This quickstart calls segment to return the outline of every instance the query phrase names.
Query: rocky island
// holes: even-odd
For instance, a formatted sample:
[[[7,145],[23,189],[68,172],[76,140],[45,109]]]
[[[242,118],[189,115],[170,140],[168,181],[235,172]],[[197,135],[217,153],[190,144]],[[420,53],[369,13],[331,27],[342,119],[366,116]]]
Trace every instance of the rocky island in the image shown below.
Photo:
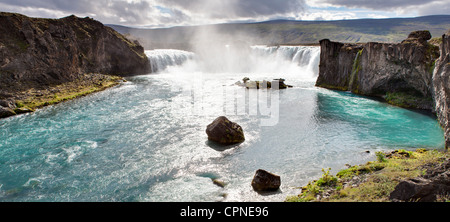
[[[24,112],[29,112],[37,108],[98,91],[114,85],[124,76],[148,73],[150,69],[150,64],[144,52],[144,48],[136,41],[131,41],[111,28],[105,26],[101,23],[90,18],[80,18],[72,15],[61,19],[53,19],[31,18],[20,14],[0,12],[0,117],[5,117]]]

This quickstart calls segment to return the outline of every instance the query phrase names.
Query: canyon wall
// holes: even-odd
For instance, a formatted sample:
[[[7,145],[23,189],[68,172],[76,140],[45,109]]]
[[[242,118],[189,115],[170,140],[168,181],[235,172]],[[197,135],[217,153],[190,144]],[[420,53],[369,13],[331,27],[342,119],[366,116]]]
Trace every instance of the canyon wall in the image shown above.
[[[446,147],[450,147],[450,112],[449,108],[450,100],[450,29],[447,33],[442,36],[442,42],[440,46],[440,56],[436,63],[433,75],[432,82],[432,88],[433,96],[435,103],[435,108],[438,119],[442,127],[444,128],[446,137]]]
[[[403,107],[436,111],[439,120],[446,132],[446,146],[449,146],[448,111],[448,41],[448,36],[444,35],[441,47],[428,43],[432,35],[427,31],[417,31],[411,33],[402,43],[382,43],[372,42],[361,44],[354,44],[334,42],[326,39],[320,41],[321,50],[318,79],[315,86],[338,90],[349,91],[357,94],[384,98],[389,103]]]

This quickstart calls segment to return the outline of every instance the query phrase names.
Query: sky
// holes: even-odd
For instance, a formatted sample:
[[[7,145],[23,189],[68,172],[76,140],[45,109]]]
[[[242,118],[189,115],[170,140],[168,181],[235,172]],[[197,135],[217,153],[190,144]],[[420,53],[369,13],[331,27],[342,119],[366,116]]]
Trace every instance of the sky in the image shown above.
[[[158,28],[178,26],[212,24],[234,22],[254,22],[278,19],[303,20],[333,20],[367,18],[413,17],[440,14],[450,14],[450,0],[0,0],[0,11],[20,13],[31,17],[58,18],[68,16],[73,14],[80,17],[90,17],[106,24],[116,24],[137,27]]]

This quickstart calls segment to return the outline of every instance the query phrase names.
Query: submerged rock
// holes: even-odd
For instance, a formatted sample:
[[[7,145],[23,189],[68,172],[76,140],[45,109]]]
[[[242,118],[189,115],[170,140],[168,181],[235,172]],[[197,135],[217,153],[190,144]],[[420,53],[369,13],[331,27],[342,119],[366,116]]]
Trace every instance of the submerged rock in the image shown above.
[[[264,170],[260,169],[258,169],[255,174],[251,184],[254,190],[257,191],[273,191],[278,190],[281,184],[281,181],[280,176],[274,174]]]
[[[236,123],[229,121],[225,116],[221,116],[216,118],[212,123],[207,126],[206,132],[208,136],[208,140],[210,140],[225,145],[238,143],[243,142],[245,138],[242,127]]]

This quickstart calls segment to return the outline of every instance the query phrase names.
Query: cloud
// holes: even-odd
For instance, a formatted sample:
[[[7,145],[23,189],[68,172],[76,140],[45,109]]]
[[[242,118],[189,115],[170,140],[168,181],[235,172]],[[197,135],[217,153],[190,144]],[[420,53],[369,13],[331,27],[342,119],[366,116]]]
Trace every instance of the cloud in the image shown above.
[[[396,12],[400,14],[410,14],[413,12],[420,16],[420,15],[441,14],[448,14],[450,8],[450,4],[449,0],[392,0],[388,1],[384,0],[315,0],[315,3],[330,6],[352,8],[362,8],[369,9],[377,11],[389,11]]]
[[[427,3],[436,1],[438,0],[393,0],[389,1],[383,0],[323,0],[322,2],[328,3],[335,6],[342,6],[350,8],[365,8],[377,10],[386,10],[404,7],[423,5]]]
[[[2,0],[0,7],[4,10],[21,13],[31,16],[42,17],[53,17],[74,14],[78,16],[90,16],[104,23],[109,23],[131,25],[165,26],[214,23],[247,20],[259,21],[273,17],[278,17],[303,12],[305,4],[303,0],[229,0],[225,1],[221,0],[114,0],[79,0],[75,1],[69,0]]]

